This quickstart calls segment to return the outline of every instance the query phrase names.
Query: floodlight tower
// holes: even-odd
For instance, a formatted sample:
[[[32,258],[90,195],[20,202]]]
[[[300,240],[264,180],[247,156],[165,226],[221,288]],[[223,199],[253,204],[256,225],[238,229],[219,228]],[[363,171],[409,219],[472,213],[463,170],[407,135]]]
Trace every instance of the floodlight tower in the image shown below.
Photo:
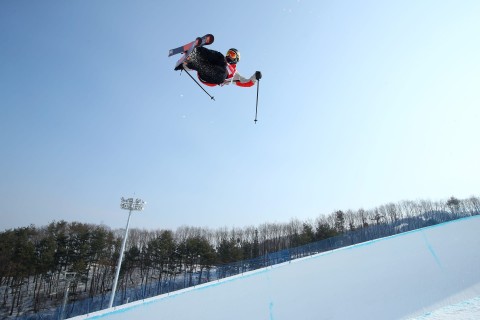
[[[121,209],[129,210],[128,218],[124,236],[121,248],[114,281],[111,295],[109,305],[109,309],[113,306],[114,299],[118,281],[122,260],[127,238],[130,219],[132,211],[142,211],[146,203],[143,200],[130,198],[126,199],[122,197],[120,205]]]

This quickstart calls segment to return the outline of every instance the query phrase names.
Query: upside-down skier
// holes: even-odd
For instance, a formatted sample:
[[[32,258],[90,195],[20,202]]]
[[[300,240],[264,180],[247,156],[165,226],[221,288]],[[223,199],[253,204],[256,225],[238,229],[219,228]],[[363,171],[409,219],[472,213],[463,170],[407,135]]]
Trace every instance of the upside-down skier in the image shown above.
[[[249,78],[245,78],[239,74],[236,68],[237,64],[240,60],[240,54],[238,50],[234,48],[230,48],[227,52],[225,56],[221,53],[217,51],[207,49],[202,46],[209,45],[215,40],[213,34],[206,34],[205,36],[196,38],[195,40],[182,46],[169,50],[169,57],[180,53],[184,54],[177,62],[174,70],[184,70],[212,100],[216,100],[190,75],[188,71],[193,70],[197,71],[197,76],[201,83],[208,86],[222,86],[234,83],[239,86],[244,87],[250,87],[257,83],[257,96],[256,101],[255,124],[257,121],[258,102],[259,88],[259,81],[262,77],[261,71],[257,71]]]
[[[240,54],[238,50],[234,48],[229,49],[225,56],[217,51],[208,49],[202,46],[203,47],[196,47],[177,69],[196,70],[199,81],[208,86],[227,85],[233,83],[242,87],[252,87],[262,76],[260,71],[256,71],[250,78],[246,78],[239,74],[236,68],[237,64],[240,60]]]

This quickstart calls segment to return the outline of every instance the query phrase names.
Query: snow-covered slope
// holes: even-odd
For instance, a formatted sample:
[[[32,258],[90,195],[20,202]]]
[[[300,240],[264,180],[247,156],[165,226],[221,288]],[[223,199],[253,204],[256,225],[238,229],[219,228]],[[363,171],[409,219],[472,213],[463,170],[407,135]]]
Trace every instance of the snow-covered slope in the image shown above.
[[[380,319],[407,319],[415,317],[422,319],[451,319],[440,317],[444,309],[451,313],[458,306],[478,302],[480,295],[480,215],[399,235],[357,245],[262,269],[170,294],[139,301],[74,319],[96,318],[141,320],[146,319],[264,319],[276,320],[299,319]],[[438,314],[428,312],[436,310]]]

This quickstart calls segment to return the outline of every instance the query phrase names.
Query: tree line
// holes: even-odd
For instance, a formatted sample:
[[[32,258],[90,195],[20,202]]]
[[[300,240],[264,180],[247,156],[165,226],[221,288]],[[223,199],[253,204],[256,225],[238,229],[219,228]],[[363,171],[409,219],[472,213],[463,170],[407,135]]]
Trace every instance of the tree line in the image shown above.
[[[209,269],[239,261],[252,259],[283,250],[297,247],[357,230],[376,232],[378,226],[393,225],[401,232],[402,222],[412,223],[412,218],[428,219],[433,224],[447,220],[480,213],[480,198],[473,196],[466,199],[451,198],[439,201],[420,200],[386,204],[372,209],[337,210],[327,215],[320,215],[315,219],[303,221],[295,218],[286,223],[266,223],[256,226],[211,229],[203,227],[183,226],[175,230],[152,230],[130,229],[121,270],[119,290],[123,296],[129,288],[139,286],[158,288],[156,294],[162,294],[163,284],[167,282],[175,284],[175,280],[182,279],[186,285],[194,285],[210,275]],[[67,286],[70,293],[69,298],[73,300],[105,296],[110,293],[116,265],[123,236],[123,230],[112,230],[107,226],[74,222],[58,221],[42,227],[33,226],[11,229],[0,233],[0,314],[4,317],[41,312],[61,304]],[[69,274],[74,276],[74,282],[68,279]]]

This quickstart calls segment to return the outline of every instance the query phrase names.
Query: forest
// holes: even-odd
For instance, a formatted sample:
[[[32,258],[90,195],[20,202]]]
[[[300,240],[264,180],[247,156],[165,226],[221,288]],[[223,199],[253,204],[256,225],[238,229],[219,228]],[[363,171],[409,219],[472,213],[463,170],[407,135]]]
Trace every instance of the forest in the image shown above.
[[[346,245],[464,217],[480,214],[480,197],[473,196],[465,199],[451,198],[439,201],[419,200],[385,204],[372,209],[340,210],[305,221],[293,218],[288,222],[263,223],[257,226],[211,229],[203,227],[183,226],[173,230],[130,230],[123,260],[117,292],[122,302],[127,302],[127,291],[133,288],[149,288],[151,296],[213,280],[212,271],[243,261],[254,261],[283,250],[290,250],[336,237],[350,237],[341,244]],[[101,297],[101,308],[107,307],[106,297],[110,294],[124,230],[111,230],[108,226],[64,221],[55,221],[40,227],[32,225],[0,232],[0,315],[2,319],[39,314],[61,306],[68,298],[68,303]],[[317,248],[309,254],[321,251]]]

